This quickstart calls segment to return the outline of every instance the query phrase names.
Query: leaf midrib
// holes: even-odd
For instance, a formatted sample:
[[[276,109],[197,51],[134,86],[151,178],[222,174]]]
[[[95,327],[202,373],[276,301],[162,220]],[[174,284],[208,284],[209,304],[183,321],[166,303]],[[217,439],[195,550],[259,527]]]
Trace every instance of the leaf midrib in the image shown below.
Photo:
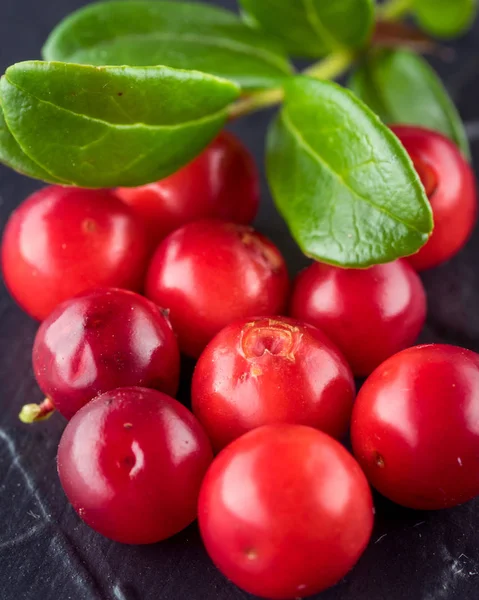
[[[318,38],[317,32],[306,16],[306,19],[308,23],[310,30],[308,34],[312,35],[318,45],[318,49],[322,54],[325,50],[325,47],[321,39]],[[277,0],[263,0],[263,4],[269,9],[274,10],[275,6]],[[299,18],[301,21],[301,27],[303,27],[303,13],[300,5],[300,14]],[[295,44],[298,43],[295,35],[291,38]],[[306,11],[303,2],[299,0],[299,4],[303,6],[304,13]],[[300,41],[301,44],[304,44],[304,37],[302,37]],[[278,35],[278,33],[275,34]]]
[[[101,50],[118,43],[145,39],[165,41],[178,41],[191,44],[194,43],[206,46],[221,48],[231,50],[248,56],[254,58],[262,57],[262,61],[274,67],[286,75],[291,74],[292,71],[286,59],[267,51],[266,49],[250,45],[226,38],[211,36],[205,37],[197,35],[181,33],[175,34],[168,32],[151,32],[147,33],[140,33],[120,35],[79,49],[69,55],[70,61],[83,52]]]
[[[443,84],[429,68],[424,68],[424,64],[420,64],[425,78],[428,81],[433,93],[436,97],[441,108],[450,132],[451,138],[460,147],[462,151],[470,156],[470,151],[467,138],[462,127],[462,122],[460,116],[455,107],[452,101],[449,97],[446,89]]]
[[[62,185],[72,185],[72,182],[66,179],[57,176],[49,169],[45,167],[33,158],[20,143],[14,135],[10,128],[8,123],[7,118],[0,104],[0,112],[2,113],[3,119],[5,126],[15,142],[18,146],[21,152],[35,165],[41,170],[43,170],[46,174],[51,176],[52,180],[56,180],[55,183]],[[27,172],[22,173],[27,176],[37,178],[37,176],[34,176]],[[13,166],[13,162],[12,165],[7,165],[16,170],[18,168]],[[22,171],[19,169],[17,170],[20,172]],[[5,162],[4,164],[9,164]]]
[[[313,0],[301,0],[306,14],[307,19],[314,31],[323,42],[332,50],[342,49],[345,46],[334,36],[331,33],[324,24],[313,4]]]
[[[220,117],[222,113],[226,114],[227,110],[226,106],[215,112],[204,116],[198,119],[193,119],[173,125],[152,125],[141,122],[137,122],[130,124],[118,124],[71,110],[39,97],[16,83],[12,82],[6,73],[4,76],[6,80],[11,85],[40,103],[54,107],[57,110],[63,111],[76,117],[79,117],[89,121],[99,123],[110,128],[125,129],[136,129],[161,130],[171,131],[192,125],[205,123]]]
[[[288,127],[297,141],[311,157],[341,183],[357,199],[365,202],[394,221],[400,223],[410,229],[414,230],[422,236],[426,235],[426,232],[420,230],[410,223],[391,213],[383,207],[375,203],[368,198],[361,195],[345,181],[343,177],[339,174],[318,154],[315,151],[306,140],[299,130],[288,115],[286,110],[283,110],[282,117],[286,126]]]
[[[423,78],[435,97],[442,112],[443,120],[448,130],[447,136],[455,142],[466,155],[471,155],[467,143],[467,138],[461,130],[461,123],[459,114],[457,113],[453,104],[449,99],[447,91],[440,80],[437,79],[434,72],[427,67],[419,60],[416,66],[421,69]],[[403,113],[399,114],[396,108],[396,104],[391,103],[388,96],[383,92],[383,85],[377,85],[373,72],[369,73],[369,68],[365,66],[366,73],[375,92],[385,110],[390,116],[390,123],[403,121]],[[404,57],[410,59],[410,56],[403,52]]]
[[[367,84],[370,85],[380,108],[384,115],[387,115],[387,120],[390,122],[394,122],[394,108],[390,104],[388,100],[383,92],[382,86],[378,85],[376,80],[374,67],[370,69],[368,63],[364,67],[364,73],[366,80]]]

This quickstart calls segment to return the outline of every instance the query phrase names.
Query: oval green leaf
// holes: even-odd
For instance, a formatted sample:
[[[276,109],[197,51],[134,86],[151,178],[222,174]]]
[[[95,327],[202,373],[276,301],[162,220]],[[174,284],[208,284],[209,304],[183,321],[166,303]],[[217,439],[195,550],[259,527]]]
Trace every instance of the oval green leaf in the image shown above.
[[[414,0],[414,11],[418,22],[422,29],[434,36],[447,39],[455,37],[468,30],[472,24],[476,16],[478,7],[477,0]]]
[[[268,177],[275,201],[293,236],[305,254],[315,259],[338,266],[362,268],[375,264],[388,262],[416,252],[427,240],[433,228],[431,208],[409,157],[395,136],[366,106],[346,90],[334,84],[299,76],[287,84],[285,105],[269,133],[267,156]]]
[[[52,32],[43,49],[43,55],[46,60],[96,65],[118,65],[147,66],[164,65],[175,68],[197,70],[235,81],[244,89],[264,89],[279,86],[284,78],[291,74],[292,68],[278,44],[243,23],[238,16],[228,11],[204,4],[163,1],[128,0],[104,2],[90,5],[77,11],[68,17]]]
[[[374,22],[374,4],[372,0],[240,0],[241,5],[248,23],[254,24],[266,32],[278,38],[289,53],[296,56],[315,58],[320,57],[332,52],[358,48],[364,45],[370,36]]]
[[[167,176],[195,157],[214,137],[226,121],[228,106],[238,97],[239,89],[231,82],[200,73],[175,70],[164,67],[96,67],[59,63],[25,62],[10,67],[0,82],[0,98],[7,127],[22,152],[38,167],[69,184],[91,188],[141,185]]]
[[[469,145],[461,119],[453,103],[438,76],[424,59],[416,54],[406,50],[383,50],[369,55],[360,67],[355,71],[350,80],[350,88],[387,124],[399,123],[423,126],[440,132],[455,142],[467,158],[470,158]]]

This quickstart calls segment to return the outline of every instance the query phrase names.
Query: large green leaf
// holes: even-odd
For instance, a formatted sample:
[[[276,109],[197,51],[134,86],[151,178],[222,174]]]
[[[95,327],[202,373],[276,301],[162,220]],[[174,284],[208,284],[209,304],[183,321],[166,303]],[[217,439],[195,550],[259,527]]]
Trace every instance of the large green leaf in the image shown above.
[[[18,143],[12,135],[6,124],[2,108],[0,107],[0,162],[13,169],[25,175],[51,183],[64,184],[69,183],[54,176],[50,173],[46,171],[29,158],[21,148]]]
[[[417,19],[421,27],[429,33],[435,36],[443,38],[452,38],[466,31],[472,24],[477,13],[477,0],[414,0],[414,10]]]
[[[439,131],[454,141],[461,149],[466,156],[470,157],[469,146],[462,122],[454,105],[438,76],[424,59],[416,54],[406,50],[384,50],[369,55],[352,76],[350,83],[351,89],[378,114],[385,123],[392,124],[397,123],[424,126]]]
[[[269,133],[267,157],[268,177],[276,203],[298,244],[307,255],[325,262],[346,267],[363,267],[386,262],[416,252],[427,240],[433,225],[430,205],[409,157],[395,136],[368,108],[348,91],[335,84],[298,76],[287,84],[285,105]]]
[[[59,63],[25,62],[10,67],[0,82],[0,98],[7,127],[17,144],[12,146],[10,161],[13,167],[19,150],[30,160],[29,169],[19,169],[35,177],[51,180],[44,172],[52,175],[54,179],[85,187],[137,186],[167,176],[189,161],[203,149],[219,131],[227,118],[227,107],[238,97],[239,89],[231,82],[201,73],[176,70],[164,67],[96,67]]]
[[[361,47],[367,41],[374,23],[374,5],[373,0],[239,0],[248,21],[280,39],[285,48],[293,55],[316,58],[332,52]]]
[[[279,86],[283,78],[291,74],[291,67],[284,53],[276,43],[263,34],[247,26],[234,13],[204,4],[167,1],[127,1],[104,2],[90,5],[77,11],[65,19],[52,33],[43,49],[44,59],[95,65],[121,65],[144,66],[164,65],[176,68],[197,70],[233,80],[245,89],[259,89]]]

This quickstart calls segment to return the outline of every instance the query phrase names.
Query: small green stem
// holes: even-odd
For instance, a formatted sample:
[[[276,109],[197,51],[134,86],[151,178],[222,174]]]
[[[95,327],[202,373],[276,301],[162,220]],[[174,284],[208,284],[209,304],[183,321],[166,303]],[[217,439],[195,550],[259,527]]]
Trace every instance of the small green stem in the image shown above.
[[[284,99],[284,90],[281,88],[277,88],[250,95],[243,98],[231,106],[229,114],[230,121],[260,109],[265,108],[279,104]]]
[[[281,87],[252,94],[241,99],[231,106],[229,113],[229,119],[233,120],[258,110],[280,104],[284,98],[284,91]],[[352,54],[348,52],[337,52],[306,69],[302,74],[314,78],[327,80],[336,78],[349,68],[354,58]]]
[[[390,0],[377,8],[378,16],[381,20],[386,21],[398,21],[403,17],[409,12],[413,5],[414,0]]]
[[[303,71],[303,75],[318,79],[329,80],[335,79],[344,73],[351,65],[354,59],[354,57],[352,53],[344,51],[334,53]]]
[[[36,422],[42,421],[47,419],[55,412],[55,408],[53,404],[49,398],[45,398],[40,404],[28,404],[23,406],[21,411],[19,415],[19,419],[24,423],[29,424]]]

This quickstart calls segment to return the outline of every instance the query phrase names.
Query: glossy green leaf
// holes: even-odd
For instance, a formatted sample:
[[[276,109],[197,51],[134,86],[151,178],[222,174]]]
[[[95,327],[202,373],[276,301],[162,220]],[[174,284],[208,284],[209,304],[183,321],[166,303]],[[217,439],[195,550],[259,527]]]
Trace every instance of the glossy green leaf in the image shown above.
[[[86,187],[136,186],[160,179],[172,173],[196,156],[218,132],[226,121],[228,106],[238,97],[239,89],[231,82],[200,73],[176,70],[164,67],[95,67],[61,63],[25,62],[10,67],[0,82],[0,97],[6,124],[19,149],[39,168],[70,184]],[[28,174],[49,180],[42,172],[31,169]],[[13,149],[9,160],[13,163],[17,149]]]
[[[23,151],[11,133],[6,124],[2,108],[0,107],[0,162],[18,172],[33,178],[40,179],[49,183],[64,184],[69,183],[54,176],[46,171],[30,159]]]
[[[359,268],[390,261],[416,252],[427,240],[433,225],[430,205],[409,157],[395,136],[370,110],[351,93],[335,84],[298,76],[287,85],[285,105],[269,133],[267,156],[267,171],[274,198],[296,241],[306,254],[318,260],[336,265]]]
[[[419,24],[427,32],[434,36],[444,38],[452,38],[466,31],[472,25],[477,13],[477,0],[414,0],[414,11]]]
[[[44,59],[95,65],[120,65],[147,66],[164,65],[176,68],[197,70],[233,80],[245,89],[259,89],[279,86],[284,78],[291,74],[292,69],[284,53],[276,42],[244,24],[234,13],[205,4],[168,1],[127,1],[104,2],[90,5],[77,11],[68,17],[53,31],[43,50]]]
[[[356,71],[350,81],[350,88],[387,124],[399,123],[423,126],[439,131],[455,142],[468,158],[470,154],[468,142],[461,119],[453,103],[439,78],[424,58],[406,50],[384,50],[370,55]]]
[[[365,44],[371,33],[374,22],[374,4],[371,0],[239,0],[248,22],[255,24],[266,32],[277,37],[292,55],[316,58],[332,52],[358,48]]]

